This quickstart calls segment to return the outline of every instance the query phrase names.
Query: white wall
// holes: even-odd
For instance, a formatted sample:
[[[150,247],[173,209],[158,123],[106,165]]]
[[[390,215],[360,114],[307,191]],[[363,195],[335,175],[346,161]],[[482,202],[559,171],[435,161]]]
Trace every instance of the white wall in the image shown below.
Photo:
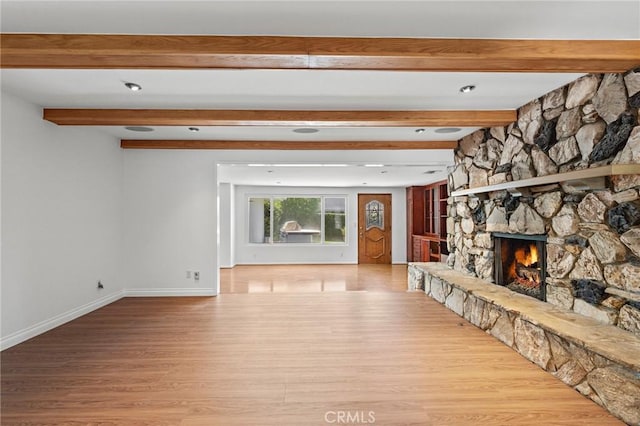
[[[358,193],[392,193],[392,263],[406,263],[406,192],[404,188],[308,188],[294,187],[236,186],[235,202],[236,234],[235,245],[236,249],[235,258],[237,264],[293,264],[316,263],[357,263],[358,259],[357,240],[357,199]],[[348,239],[346,245],[292,245],[284,244],[274,245],[249,243],[248,226],[249,221],[248,196],[268,196],[273,194],[294,195],[298,194],[311,195],[342,195],[347,197],[348,209],[347,225]]]
[[[34,336],[123,296],[214,295],[218,292],[218,255],[223,266],[232,266],[239,260],[234,255],[248,255],[251,264],[254,252],[247,252],[243,234],[236,235],[235,230],[243,230],[245,209],[234,208],[244,199],[232,185],[221,184],[222,190],[218,191],[216,164],[267,161],[303,162],[311,156],[318,161],[334,161],[336,153],[328,151],[231,151],[121,150],[117,140],[96,130],[59,126],[43,121],[41,108],[3,92],[2,96],[1,215],[2,231],[1,272],[2,320],[0,346],[7,347]],[[287,254],[285,248],[277,254],[260,255],[261,262],[303,261],[356,263],[355,228],[351,230],[350,244],[336,251],[321,247]],[[405,262],[405,194],[402,188],[361,188],[362,192],[393,193],[393,262]],[[406,161],[414,152],[382,151],[345,151],[340,153],[341,161]],[[357,188],[330,190],[315,188],[322,193],[349,193],[351,206],[355,204]],[[186,277],[186,270],[200,272],[200,281]],[[97,279],[105,284],[105,290],[97,291]],[[355,218],[350,218],[350,226],[354,228]],[[221,211],[218,215],[218,195]]]
[[[1,161],[2,230],[1,347],[8,347],[108,303],[122,296],[123,282],[121,273],[122,203],[122,152],[116,139],[90,130],[57,126],[42,120],[42,108],[2,92]],[[106,286],[102,291],[97,289],[98,279]]]
[[[131,150],[126,152],[124,163],[124,179],[126,183],[124,195],[124,277],[128,295],[217,295],[217,198],[216,165],[212,152],[160,150],[156,151]],[[187,278],[186,271],[198,271],[201,279]]]
[[[245,244],[238,245],[245,237],[238,234],[244,221],[245,209],[221,213],[218,220],[216,170],[216,164],[263,162],[306,162],[311,155],[316,161],[335,161],[337,153],[329,151],[251,151],[161,150],[124,150],[124,273],[127,295],[201,295],[218,294],[218,253],[228,247],[236,254],[229,259],[230,264],[246,262]],[[363,188],[363,192],[393,192],[393,213],[394,221],[393,262],[402,263],[406,261],[405,232],[405,194],[403,189],[377,188]],[[345,151],[340,153],[340,161],[403,162],[418,155],[429,155],[422,151]],[[357,262],[357,252],[354,245],[350,245],[341,256],[324,248],[309,248],[307,260],[316,259],[320,262]],[[282,255],[260,256],[263,262],[281,263],[287,255],[283,250]],[[220,191],[221,203],[229,198],[237,206],[240,199],[237,189],[228,197]],[[186,277],[186,270],[197,270],[202,274],[199,281]],[[223,228],[239,231],[225,236]],[[236,224],[225,223],[225,217],[230,217]],[[253,253],[249,252],[249,263],[253,263]],[[216,233],[220,219],[220,235]],[[221,261],[226,256],[220,253]],[[332,192],[345,192],[340,189]]]
[[[234,249],[235,237],[235,207],[234,202],[235,192],[234,185],[229,183],[219,183],[218,188],[219,216],[219,233],[220,243],[218,252],[220,261],[220,267],[229,268],[235,265]]]
[[[337,263],[357,263],[357,246],[354,238],[347,247],[283,247],[277,252],[272,247],[248,246],[245,226],[247,210],[244,203],[246,190],[264,193],[264,187],[249,188],[216,183],[216,164],[221,162],[275,159],[292,161],[309,153],[273,152],[268,153],[165,150],[126,150],[124,154],[124,267],[125,285],[128,295],[212,295],[218,293],[218,270],[217,257],[220,252],[220,265],[225,267],[243,263],[304,263],[308,262]],[[397,264],[406,262],[405,223],[405,192],[403,188],[362,188],[361,192],[393,193],[393,234],[392,261]],[[358,188],[342,189],[330,190],[330,193],[350,195],[350,205],[356,205]],[[199,281],[186,277],[186,271],[199,271],[201,276]],[[327,188],[315,188],[316,193],[327,193]],[[220,215],[218,219],[217,196],[220,201]],[[273,189],[293,193],[288,189],[279,187]],[[220,235],[215,233],[220,219]],[[355,228],[355,217],[348,222]]]

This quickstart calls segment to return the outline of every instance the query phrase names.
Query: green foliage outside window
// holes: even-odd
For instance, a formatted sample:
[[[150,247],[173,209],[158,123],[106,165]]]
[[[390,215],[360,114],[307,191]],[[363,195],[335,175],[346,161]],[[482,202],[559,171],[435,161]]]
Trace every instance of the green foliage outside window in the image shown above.
[[[280,231],[285,223],[290,221],[294,221],[298,223],[303,230],[315,230],[320,231],[321,227],[321,198],[276,198],[273,200],[274,218],[274,233],[273,238],[275,242],[281,241],[285,239],[279,231]],[[312,242],[320,242],[320,234],[312,235]]]
[[[249,199],[262,204],[263,230],[259,235],[265,235],[261,242],[286,243],[346,243],[346,197],[293,197],[261,198]],[[322,233],[323,224],[324,219],[324,233]],[[322,213],[324,207],[324,218]]]

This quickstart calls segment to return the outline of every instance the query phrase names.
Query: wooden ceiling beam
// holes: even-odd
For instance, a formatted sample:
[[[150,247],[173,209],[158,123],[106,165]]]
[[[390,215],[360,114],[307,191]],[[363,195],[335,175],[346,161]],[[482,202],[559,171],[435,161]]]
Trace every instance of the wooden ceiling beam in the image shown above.
[[[59,125],[113,126],[242,126],[349,127],[443,127],[451,126],[464,127],[488,127],[506,125],[516,120],[516,112],[512,110],[446,111],[340,111],[266,110],[207,110],[185,109],[47,109],[43,113],[44,119]]]
[[[5,68],[117,69],[200,69],[223,68],[252,69],[406,70],[421,71],[498,72],[622,72],[640,65],[640,40],[543,40],[475,39],[383,38],[240,36],[129,35],[47,34],[0,34],[0,67]]]
[[[124,149],[194,149],[217,150],[419,150],[442,149],[454,149],[457,145],[457,141],[307,141],[259,141],[205,140],[141,140],[123,139],[120,146]]]
[[[310,57],[309,67],[315,69],[362,69],[440,71],[481,72],[582,72],[589,73],[612,72],[623,72],[640,65],[640,40],[613,41],[609,40],[562,40],[464,39],[344,38],[319,38],[308,40]]]
[[[264,69],[308,69],[308,57],[305,40],[298,37],[244,36],[185,36],[163,35],[97,35],[75,34],[1,34],[1,67],[6,68],[50,68],[73,69],[209,69],[213,68]]]

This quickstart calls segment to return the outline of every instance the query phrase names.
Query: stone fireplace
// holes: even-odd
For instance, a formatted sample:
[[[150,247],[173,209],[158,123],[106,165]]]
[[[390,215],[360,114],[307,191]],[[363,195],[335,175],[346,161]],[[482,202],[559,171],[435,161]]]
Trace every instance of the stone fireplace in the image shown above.
[[[546,302],[546,235],[529,235],[498,233],[493,233],[495,262],[494,271],[495,284],[502,285],[513,291],[533,297]]]
[[[546,242],[537,244],[546,261],[544,290],[529,291],[530,295],[640,336],[640,174],[605,176],[597,181],[579,182],[561,180],[568,173],[615,165],[640,164],[640,127],[638,121],[640,102],[640,68],[623,74],[587,75],[519,108],[517,121],[508,126],[482,129],[460,140],[449,179],[451,193],[466,191],[465,195],[449,197],[447,226],[449,251],[448,266],[490,282],[499,282],[505,274],[496,270],[501,263],[502,252],[495,240],[503,241],[509,235],[546,236]],[[521,182],[546,176],[551,177],[546,184],[473,193],[473,189]],[[521,290],[528,285],[524,276],[537,273],[526,266],[516,264],[517,280],[502,284]],[[591,297],[594,291],[584,291],[586,287],[597,289],[598,297]]]
[[[446,265],[437,263],[411,264],[409,268],[409,290],[423,289],[431,297],[504,343],[629,424],[640,424],[640,241],[640,68],[623,73],[586,75],[519,108],[516,121],[507,126],[481,129],[459,140],[448,182],[452,196],[448,199],[447,242],[450,254]],[[585,176],[584,180],[566,177]]]

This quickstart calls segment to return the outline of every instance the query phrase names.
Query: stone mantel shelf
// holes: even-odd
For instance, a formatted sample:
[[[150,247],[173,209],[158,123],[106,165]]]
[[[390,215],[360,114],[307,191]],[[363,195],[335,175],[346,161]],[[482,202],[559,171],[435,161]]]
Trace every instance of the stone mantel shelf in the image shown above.
[[[578,181],[607,176],[640,174],[640,164],[614,164],[604,166],[542,176],[532,178],[473,188],[454,191],[451,194],[453,197],[498,191],[537,186],[573,181]]]

